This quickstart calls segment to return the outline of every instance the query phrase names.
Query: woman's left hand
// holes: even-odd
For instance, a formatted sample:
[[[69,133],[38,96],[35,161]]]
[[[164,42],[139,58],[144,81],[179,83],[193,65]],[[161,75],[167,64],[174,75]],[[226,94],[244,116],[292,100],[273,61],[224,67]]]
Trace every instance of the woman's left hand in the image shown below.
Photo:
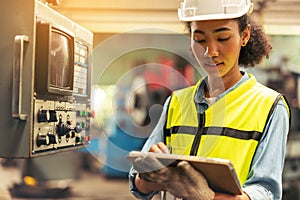
[[[182,198],[190,200],[212,200],[214,196],[214,192],[210,189],[204,176],[199,172],[192,167],[188,162],[184,161],[179,162],[176,166],[164,166],[153,156],[149,155],[149,156],[142,158],[137,158],[134,162],[134,167],[139,173],[139,177],[146,181],[159,184],[163,186],[165,191],[166,190],[178,198]]]

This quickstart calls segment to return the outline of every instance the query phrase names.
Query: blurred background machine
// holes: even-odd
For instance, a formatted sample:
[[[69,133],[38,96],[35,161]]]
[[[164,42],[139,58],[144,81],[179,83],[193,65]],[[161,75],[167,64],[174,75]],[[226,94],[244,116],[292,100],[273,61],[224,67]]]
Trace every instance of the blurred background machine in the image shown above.
[[[193,67],[184,59],[174,54],[156,49],[141,50],[138,52],[132,52],[133,56],[131,69],[122,77],[120,77],[118,82],[114,85],[105,86],[102,84],[95,89],[94,94],[99,99],[98,106],[95,106],[96,118],[101,129],[98,134],[102,132],[100,145],[102,146],[98,153],[102,154],[102,162],[103,166],[99,169],[106,177],[113,178],[128,178],[128,174],[131,164],[126,158],[129,152],[133,150],[140,150],[151,133],[159,119],[165,101],[172,91],[176,89],[182,88],[194,83],[195,80]],[[112,104],[112,110],[106,110],[107,117],[101,116],[100,120],[96,113],[104,113],[103,109],[108,107]],[[100,102],[101,94],[106,94],[106,102]],[[137,55],[141,54],[147,55],[145,60]],[[124,55],[120,60],[126,59],[130,55]],[[144,54],[143,51],[148,52]]]
[[[42,185],[50,180],[63,179],[71,179],[76,177],[76,169],[72,167],[74,160],[71,153],[61,153],[66,151],[79,149],[88,145],[91,139],[90,132],[90,118],[92,117],[90,97],[91,93],[91,74],[92,66],[89,60],[93,42],[93,33],[85,29],[47,6],[47,2],[43,2],[35,0],[29,0],[25,2],[20,0],[5,1],[0,9],[1,21],[1,35],[2,39],[0,51],[2,64],[0,70],[1,78],[0,82],[1,102],[0,123],[1,127],[0,136],[0,157],[9,159],[16,158],[23,158],[22,179],[21,183],[12,188],[14,195],[23,195],[28,192],[32,195],[43,195],[43,189],[47,190],[49,185]],[[55,169],[56,165],[60,170]]]
[[[300,125],[299,121],[300,117],[300,72],[299,67],[300,53],[300,45],[299,36],[293,35],[288,36],[286,35],[272,35],[271,38],[272,38],[273,52],[268,60],[263,65],[265,66],[250,70],[253,74],[254,73],[259,81],[285,95],[289,103],[291,111],[291,125],[287,143],[285,164],[283,174],[283,200],[293,199],[297,200],[300,199],[300,129]],[[283,43],[286,47],[293,46],[293,52],[288,48],[283,48]]]

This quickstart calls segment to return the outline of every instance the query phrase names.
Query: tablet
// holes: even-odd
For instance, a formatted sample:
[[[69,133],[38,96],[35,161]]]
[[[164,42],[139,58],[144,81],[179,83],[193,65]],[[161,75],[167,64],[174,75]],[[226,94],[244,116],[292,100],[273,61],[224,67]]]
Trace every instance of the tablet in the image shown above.
[[[176,165],[180,161],[185,161],[189,162],[192,166],[203,174],[206,178],[210,187],[216,192],[222,193],[226,193],[236,195],[242,194],[242,189],[235,170],[230,160],[223,159],[217,158],[207,158],[195,156],[188,156],[172,154],[165,154],[155,153],[151,152],[143,153],[139,151],[131,151],[127,157],[132,163],[137,157],[144,157],[148,155],[151,155],[157,158],[163,165],[168,166]]]

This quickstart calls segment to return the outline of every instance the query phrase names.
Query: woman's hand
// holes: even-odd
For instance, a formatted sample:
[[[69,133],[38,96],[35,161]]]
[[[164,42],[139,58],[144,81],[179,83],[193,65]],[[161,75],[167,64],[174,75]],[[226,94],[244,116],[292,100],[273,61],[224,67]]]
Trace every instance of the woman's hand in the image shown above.
[[[170,152],[168,148],[163,142],[159,142],[157,145],[152,145],[149,150],[149,152],[162,153],[169,154]]]
[[[164,186],[159,184],[155,181],[156,182],[150,181],[151,180],[146,181],[148,175],[149,176],[150,175],[150,171],[156,171],[157,169],[165,167],[160,162],[156,163],[156,166],[154,165],[151,166],[151,161],[140,159],[136,159],[134,163],[133,162],[133,167],[140,173],[136,176],[135,180],[135,184],[138,190],[143,193],[147,194],[154,191],[161,191],[165,190]],[[156,145],[152,145],[149,150],[149,152],[160,153],[169,153],[169,151],[167,147],[164,143],[160,142]],[[145,169],[149,168],[149,163],[151,168],[149,169],[148,169],[148,173],[141,173],[146,171],[145,170]]]
[[[133,164],[134,168],[139,172],[139,174],[136,179],[135,183],[137,187],[141,192],[148,193],[157,189],[162,190],[166,190],[175,196],[180,198],[184,198],[190,200],[212,200],[214,196],[214,193],[209,187],[206,180],[203,175],[192,167],[188,162],[184,161],[179,162],[176,166],[165,166],[161,163],[153,156],[149,155],[149,156],[137,158]],[[160,151],[162,146],[156,146]]]

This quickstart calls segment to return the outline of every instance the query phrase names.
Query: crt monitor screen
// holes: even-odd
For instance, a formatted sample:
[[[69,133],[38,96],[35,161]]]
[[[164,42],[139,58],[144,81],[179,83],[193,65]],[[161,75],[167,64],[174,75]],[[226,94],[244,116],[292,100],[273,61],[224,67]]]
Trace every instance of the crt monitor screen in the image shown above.
[[[54,29],[52,29],[50,43],[51,43],[50,62],[50,75],[49,86],[52,87],[68,90],[72,89],[73,85],[72,86],[73,82],[72,78],[73,76],[73,72],[72,53],[73,55],[72,46],[73,48],[72,40],[69,39],[69,36],[58,30]]]

